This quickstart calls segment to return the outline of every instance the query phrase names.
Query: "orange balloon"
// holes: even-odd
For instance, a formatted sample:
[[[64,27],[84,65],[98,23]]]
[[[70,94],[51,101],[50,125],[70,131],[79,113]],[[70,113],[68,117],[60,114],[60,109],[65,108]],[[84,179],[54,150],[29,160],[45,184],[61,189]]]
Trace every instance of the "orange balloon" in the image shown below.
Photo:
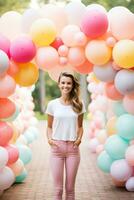
[[[113,117],[109,119],[106,125],[107,134],[110,136],[114,134],[116,134],[116,124],[115,126],[117,118],[115,117]]]
[[[9,67],[7,71],[8,74],[13,77],[19,70],[17,63],[16,63],[12,61],[10,61],[10,63]]]
[[[106,83],[105,86],[105,93],[108,98],[114,100],[119,100],[123,99],[123,95],[116,89],[114,83]]]
[[[19,136],[19,133],[16,128],[12,123],[8,123],[9,125],[9,127],[10,125],[13,131],[13,135],[10,141],[9,142],[10,144],[14,144]]]
[[[34,84],[35,84],[35,83],[38,79],[39,73],[38,69],[35,64],[28,62],[30,63],[18,64],[19,70],[15,75],[14,78],[17,84],[19,84],[21,86],[30,86]]]
[[[91,72],[93,68],[93,64],[86,60],[83,64],[75,67],[74,68],[75,71],[81,74],[87,74]]]
[[[1,98],[0,101],[0,119],[7,118],[8,118],[14,114],[16,110],[16,106],[15,105],[10,99],[6,98]]]

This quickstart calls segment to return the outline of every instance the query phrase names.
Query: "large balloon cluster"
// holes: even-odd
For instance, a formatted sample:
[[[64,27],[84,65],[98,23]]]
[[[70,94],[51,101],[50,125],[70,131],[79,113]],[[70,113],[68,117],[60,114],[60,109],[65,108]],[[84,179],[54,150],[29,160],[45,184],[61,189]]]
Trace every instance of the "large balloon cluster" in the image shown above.
[[[105,172],[110,174],[115,185],[121,187],[125,186],[128,191],[134,191],[134,157],[133,159],[134,151],[134,98],[133,69],[134,64],[132,58],[134,55],[134,32],[133,28],[129,28],[129,32],[123,30],[132,23],[134,23],[134,15],[129,11],[125,8],[121,7],[115,7],[110,10],[107,15],[110,23],[109,26],[113,39],[109,38],[105,41],[107,45],[110,44],[112,48],[112,58],[108,62],[102,63],[99,61],[98,63],[94,63],[93,72],[87,77],[88,85],[88,90],[92,93],[91,98],[91,103],[89,106],[89,117],[91,121],[90,126],[90,133],[89,131],[90,142],[89,147],[91,151],[98,154],[97,163],[100,169]],[[101,48],[99,53],[98,59],[101,54]],[[121,15],[117,18],[117,13]],[[125,20],[123,23],[123,19]]]
[[[127,8],[119,6],[113,8],[107,12],[104,7],[98,4],[93,4],[86,6],[80,2],[73,1],[62,7],[50,4],[45,5],[38,9],[28,9],[22,14],[14,11],[10,11],[2,15],[0,19],[0,126],[1,134],[7,135],[5,140],[0,138],[0,146],[4,156],[0,156],[0,181],[3,180],[0,184],[0,191],[8,188],[14,181],[14,175],[8,167],[5,167],[8,161],[7,151],[3,146],[7,145],[12,135],[12,128],[6,121],[16,118],[20,106],[14,103],[14,98],[9,98],[16,92],[16,84],[18,88],[17,93],[22,87],[30,87],[38,81],[39,69],[48,72],[51,78],[57,81],[58,76],[61,71],[77,72],[83,74],[87,74],[92,72],[92,81],[88,89],[93,91],[92,97],[93,103],[89,106],[90,114],[94,113],[94,117],[92,125],[92,130],[98,129],[102,136],[101,140],[103,145],[98,148],[98,152],[105,149],[99,156],[98,162],[101,169],[110,173],[116,183],[118,182],[125,183],[128,190],[132,190],[134,186],[133,174],[134,162],[132,154],[134,153],[133,146],[134,133],[133,129],[134,111],[133,101],[134,97],[134,73],[133,69],[134,65],[134,14],[130,12]],[[20,151],[26,150],[23,145],[32,141],[32,137],[31,132],[35,132],[29,129],[28,121],[32,124],[36,123],[32,112],[27,112],[28,108],[24,105],[24,110],[17,118],[16,126],[22,134],[15,140]],[[21,96],[25,95],[24,102],[27,98],[27,92],[23,88]],[[4,173],[10,177],[8,185],[3,181],[6,181]],[[92,144],[92,148],[97,145],[98,139]],[[108,137],[107,130],[114,135]],[[18,146],[20,141],[23,143],[20,148]],[[120,165],[123,165],[124,170],[120,170]],[[91,131],[94,138],[95,131]],[[104,141],[107,142],[104,149]],[[111,128],[105,129],[106,125]],[[31,109],[33,105],[29,103]],[[23,119],[24,124],[20,123]],[[116,128],[112,126],[116,124]],[[113,105],[113,111],[111,108]],[[27,120],[28,118],[33,120]],[[106,164],[104,167],[104,161]]]
[[[0,190],[1,192],[6,189],[10,187],[14,182],[17,183],[24,181],[27,176],[27,171],[25,165],[31,161],[32,157],[32,152],[30,146],[31,143],[37,139],[38,135],[38,130],[36,126],[38,122],[34,115],[34,110],[33,112],[34,107],[33,100],[31,94],[33,90],[31,87],[27,88],[19,87],[18,84],[13,95],[11,95],[10,98],[1,98],[1,102],[7,101],[5,105],[1,104],[0,107],[1,112],[0,117]],[[12,111],[14,107],[15,107],[15,112]]]

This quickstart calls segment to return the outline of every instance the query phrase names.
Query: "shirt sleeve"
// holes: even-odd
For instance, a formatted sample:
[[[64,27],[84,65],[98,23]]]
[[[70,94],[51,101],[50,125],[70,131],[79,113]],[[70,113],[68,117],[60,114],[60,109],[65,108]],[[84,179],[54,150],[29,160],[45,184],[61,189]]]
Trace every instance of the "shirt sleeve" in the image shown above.
[[[79,115],[85,113],[86,111],[85,105],[83,101],[82,102],[82,110],[79,114]]]
[[[50,101],[47,106],[45,113],[53,116],[54,112],[53,111],[53,105],[51,101]]]

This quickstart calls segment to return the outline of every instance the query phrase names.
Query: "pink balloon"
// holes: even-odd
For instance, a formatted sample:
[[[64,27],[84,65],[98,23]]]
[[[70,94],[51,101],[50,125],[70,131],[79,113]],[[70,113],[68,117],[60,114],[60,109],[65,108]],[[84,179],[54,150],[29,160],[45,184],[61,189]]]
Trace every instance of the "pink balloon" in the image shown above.
[[[5,35],[0,34],[0,49],[4,51],[8,56],[9,57],[10,57],[10,53],[9,50],[10,46],[10,42],[9,39],[4,36]]]
[[[127,161],[130,166],[134,166],[134,145],[132,145],[128,147],[125,154],[125,157]]]
[[[62,45],[58,48],[58,52],[60,56],[65,56],[63,57],[67,56],[68,52],[68,47],[66,45]]]
[[[69,49],[68,57],[69,63],[73,66],[78,66],[84,63],[86,59],[85,57],[85,53],[83,48],[77,47],[73,47]]]
[[[15,90],[16,86],[16,84],[14,80],[11,76],[7,75],[6,76],[0,79],[0,98],[4,98],[9,96],[13,94]]]
[[[108,20],[106,14],[102,12],[98,11],[90,10],[89,12],[87,9],[87,11],[83,17],[81,23],[81,29],[87,37],[94,38],[100,37],[101,36],[107,31],[108,25]]]
[[[130,96],[125,96],[123,100],[123,106],[128,113],[133,114],[134,114],[134,99],[130,98],[128,97]]]
[[[35,59],[38,66],[40,68],[44,70],[48,70],[51,69],[57,65],[59,61],[59,57],[57,52],[56,49],[50,46],[46,47],[43,47],[38,49],[37,54]]]
[[[12,164],[18,160],[19,156],[19,152],[16,146],[10,144],[10,145],[5,146],[6,149],[8,153],[8,159],[9,157],[8,162],[7,164]]]
[[[0,146],[3,146],[7,145],[8,141],[9,142],[13,135],[13,131],[11,127],[12,126],[10,126],[5,122],[0,121]]]
[[[36,54],[36,49],[35,45],[31,39],[27,37],[21,37],[17,39],[12,42],[10,48],[10,54],[12,58],[15,62],[23,63],[31,61],[35,56]]]

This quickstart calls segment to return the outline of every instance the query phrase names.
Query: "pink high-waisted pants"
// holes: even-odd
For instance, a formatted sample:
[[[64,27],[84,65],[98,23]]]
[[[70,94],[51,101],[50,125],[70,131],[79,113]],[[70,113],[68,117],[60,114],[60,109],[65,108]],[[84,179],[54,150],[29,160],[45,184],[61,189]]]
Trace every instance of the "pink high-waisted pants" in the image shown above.
[[[71,141],[54,140],[56,141],[54,142],[58,145],[57,146],[53,145],[51,148],[50,165],[54,182],[54,200],[62,200],[63,189],[64,177],[63,179],[64,171],[64,165],[65,167],[65,173],[66,175],[65,184],[66,200],[75,200],[75,181],[78,168],[80,161],[80,155],[79,148],[78,146],[74,146],[74,143]]]

